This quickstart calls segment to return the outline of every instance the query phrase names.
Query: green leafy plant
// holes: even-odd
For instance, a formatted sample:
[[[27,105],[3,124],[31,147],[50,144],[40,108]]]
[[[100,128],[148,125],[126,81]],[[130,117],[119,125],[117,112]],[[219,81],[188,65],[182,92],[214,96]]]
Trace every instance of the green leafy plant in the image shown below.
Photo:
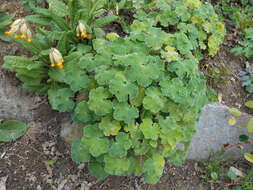
[[[108,14],[108,1],[103,0],[91,1],[71,0],[66,4],[58,0],[48,0],[49,9],[33,8],[35,15],[28,16],[23,20],[15,21],[7,35],[13,36],[15,41],[19,43],[35,55],[31,58],[12,56],[5,56],[3,68],[15,72],[17,77],[21,80],[25,89],[31,92],[47,94],[52,108],[61,112],[70,112],[74,122],[80,125],[83,129],[83,137],[72,144],[72,159],[77,162],[87,162],[90,173],[98,178],[104,178],[110,175],[144,175],[146,182],[153,184],[157,182],[162,175],[166,157],[176,165],[181,164],[194,131],[200,110],[207,101],[207,91],[204,77],[198,70],[198,61],[206,49],[211,56],[217,52],[225,33],[224,26],[219,20],[210,4],[202,4],[197,0],[189,0],[168,2],[167,0],[158,1],[142,1],[137,5],[137,1],[133,2],[132,6],[137,8],[134,21],[130,24],[129,31],[124,38],[120,36],[115,32],[105,34],[102,27],[116,20],[118,16]],[[37,30],[36,34],[30,35],[31,30],[28,22],[41,25]]]
[[[28,126],[24,123],[20,121],[16,120],[5,120],[0,122],[0,142],[8,142],[16,139],[20,137],[25,133],[28,128]]]
[[[252,64],[253,62],[253,28],[248,28],[244,30],[242,35],[243,39],[244,40],[239,42],[239,45],[231,49],[231,52],[236,55],[238,56],[242,55],[246,57],[248,62]],[[253,83],[252,78],[253,72],[251,67],[249,64],[245,70],[240,73],[242,84],[243,88],[244,86],[245,88],[248,93],[252,93],[253,91]]]
[[[253,177],[252,172],[252,168],[250,168],[246,171],[247,170],[241,170],[241,167],[236,166],[236,167],[232,166],[236,163],[233,161],[234,162],[227,161],[229,160],[224,161],[224,155],[222,152],[212,156],[209,160],[200,163],[200,171],[202,172],[204,180],[210,184],[211,184],[211,187],[219,189],[223,189],[223,188],[235,190],[250,190],[253,188],[252,177]],[[241,165],[241,163],[240,162],[235,165]]]
[[[253,20],[252,22],[253,14],[253,9],[252,4],[253,6],[253,1],[251,0],[221,0],[217,1],[213,1],[214,5],[215,3],[216,11],[226,19],[230,25],[236,28],[243,30],[253,26]]]
[[[8,15],[4,13],[6,12],[2,9],[0,9],[0,38],[2,39],[6,39],[4,35],[3,35],[6,29],[6,27],[8,27],[12,22],[12,18],[13,20],[14,16],[13,14]]]
[[[231,52],[238,56],[239,55],[243,55],[247,58],[250,63],[253,63],[253,28],[249,28],[245,30],[244,29],[243,41],[239,42],[239,45],[231,50]]]
[[[241,82],[242,80],[242,86],[245,87],[246,91],[249,93],[253,93],[253,69],[249,67],[244,70],[245,71],[240,72]]]
[[[27,10],[31,10],[33,8],[38,7],[36,6],[42,3],[46,2],[46,0],[19,0],[19,1]]]

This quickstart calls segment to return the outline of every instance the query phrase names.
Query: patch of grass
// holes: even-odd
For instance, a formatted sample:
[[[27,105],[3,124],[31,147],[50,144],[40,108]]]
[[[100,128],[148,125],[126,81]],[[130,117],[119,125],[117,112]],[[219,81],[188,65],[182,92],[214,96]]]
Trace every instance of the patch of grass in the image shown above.
[[[238,165],[233,162],[228,161],[224,161],[222,152],[213,156],[208,160],[200,164],[200,168],[203,175],[203,182],[205,183],[209,183],[213,188],[217,189],[221,189],[242,190],[253,190],[253,167],[241,171],[244,175],[243,177],[238,175],[239,174],[232,169],[230,168],[235,165]],[[238,164],[239,166],[243,163],[239,162]],[[236,169],[240,167],[236,166]],[[238,169],[240,173],[240,171],[242,169]]]
[[[206,161],[201,164],[201,170],[203,174],[204,181],[215,180],[219,179],[219,178],[225,174],[224,168],[220,166],[222,166],[223,159],[223,155],[223,154],[221,153],[213,155],[210,159]]]

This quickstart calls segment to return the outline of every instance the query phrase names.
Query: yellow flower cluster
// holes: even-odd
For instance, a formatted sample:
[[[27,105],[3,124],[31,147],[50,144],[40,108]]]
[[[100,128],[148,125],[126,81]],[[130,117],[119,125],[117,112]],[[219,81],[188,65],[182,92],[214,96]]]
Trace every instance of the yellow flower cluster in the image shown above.
[[[10,26],[10,30],[5,32],[6,36],[11,37],[9,36],[13,36],[14,39],[27,39],[27,40],[29,43],[32,42],[32,33],[28,23],[24,20],[26,19],[20,18],[22,19],[18,19],[13,22]]]

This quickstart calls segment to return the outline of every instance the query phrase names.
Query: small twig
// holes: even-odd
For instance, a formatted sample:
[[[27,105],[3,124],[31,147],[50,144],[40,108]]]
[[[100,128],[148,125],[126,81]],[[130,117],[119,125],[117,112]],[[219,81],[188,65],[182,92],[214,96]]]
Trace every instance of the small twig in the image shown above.
[[[222,181],[216,180],[218,181],[214,180],[210,180],[207,182],[211,183],[220,184],[227,186],[234,186],[241,185],[241,183],[237,182],[233,182],[229,183]]]
[[[253,114],[250,114],[244,113],[239,116],[241,117],[246,117],[250,116],[251,118],[253,115]]]
[[[248,144],[253,143],[253,138],[245,142],[234,144],[230,144],[226,146],[224,146],[225,151],[226,150],[232,147],[235,147],[244,146]]]
[[[6,152],[4,152],[0,155],[0,159],[3,159],[6,154]]]

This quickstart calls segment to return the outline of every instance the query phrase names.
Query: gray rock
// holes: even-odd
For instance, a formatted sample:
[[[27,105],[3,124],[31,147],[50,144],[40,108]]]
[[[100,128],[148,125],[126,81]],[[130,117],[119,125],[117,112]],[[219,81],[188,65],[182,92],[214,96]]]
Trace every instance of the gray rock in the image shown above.
[[[201,160],[209,158],[213,154],[222,151],[224,144],[232,144],[239,143],[239,136],[242,134],[246,134],[246,128],[242,126],[248,118],[242,118],[239,120],[237,125],[233,126],[228,126],[228,121],[231,115],[228,111],[228,107],[222,104],[216,103],[213,104],[209,104],[203,107],[199,120],[196,131],[196,133],[193,137],[192,141],[187,154],[187,159],[194,160]],[[237,147],[229,148],[225,153],[225,158],[231,158],[235,159],[243,155],[243,152],[249,151],[253,151],[252,146],[248,145],[242,150]]]
[[[82,126],[79,126],[73,123],[70,118],[67,118],[63,120],[61,124],[61,129],[60,136],[68,143],[72,143],[72,142],[81,138],[83,134],[82,131]]]
[[[16,119],[26,121],[30,121],[32,118],[32,111],[31,111],[33,104],[33,99],[26,94],[19,88],[16,88],[18,87],[12,85],[9,80],[7,80],[3,74],[0,69],[0,120],[9,119]]]

